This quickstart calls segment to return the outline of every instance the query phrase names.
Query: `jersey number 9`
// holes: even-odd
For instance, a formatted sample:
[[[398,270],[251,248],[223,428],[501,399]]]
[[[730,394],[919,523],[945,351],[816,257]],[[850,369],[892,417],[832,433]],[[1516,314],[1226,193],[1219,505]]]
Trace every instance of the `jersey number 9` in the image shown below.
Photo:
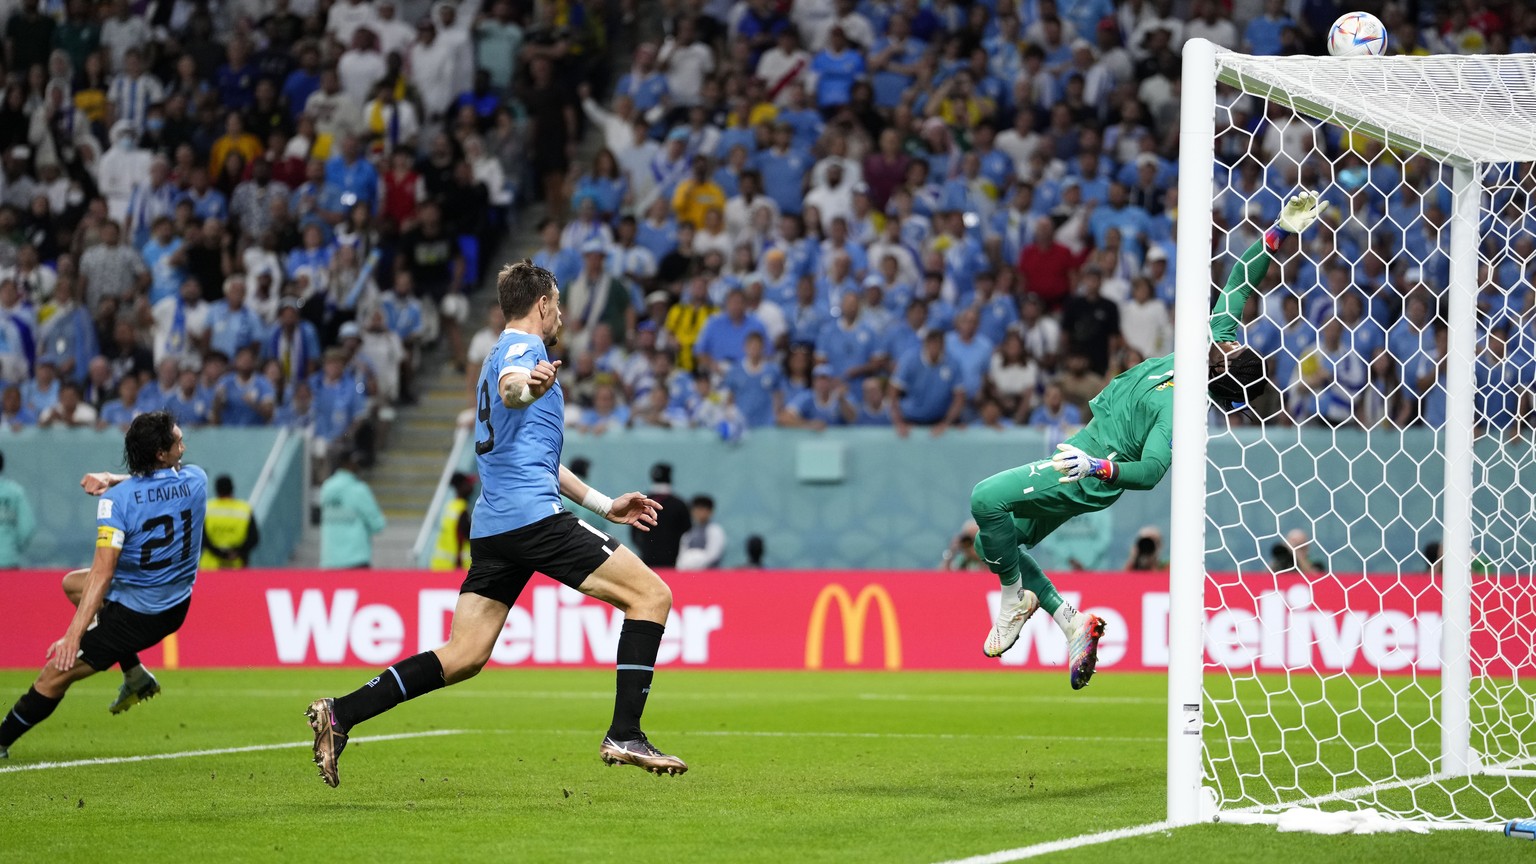
[[[481,380],[479,391],[477,417],[479,423],[484,425],[487,436],[485,440],[476,440],[475,445],[475,451],[477,455],[484,455],[490,452],[494,446],[494,429],[491,424],[492,406],[488,380]]]

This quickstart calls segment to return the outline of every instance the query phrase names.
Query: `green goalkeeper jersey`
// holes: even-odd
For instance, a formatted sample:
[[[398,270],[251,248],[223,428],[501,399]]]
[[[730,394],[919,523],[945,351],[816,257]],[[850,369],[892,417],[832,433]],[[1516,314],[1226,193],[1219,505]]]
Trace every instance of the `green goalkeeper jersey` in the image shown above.
[[[1120,471],[1114,485],[1121,488],[1143,490],[1156,487],[1171,465],[1174,356],[1169,356],[1150,358],[1117,376],[1089,403],[1093,418],[1082,434],[1103,448],[1093,455],[1115,460]],[[1260,239],[1244,253],[1219,296],[1210,316],[1210,335],[1214,342],[1235,341],[1242,310],[1250,293],[1266,275],[1271,259],[1264,240]]]

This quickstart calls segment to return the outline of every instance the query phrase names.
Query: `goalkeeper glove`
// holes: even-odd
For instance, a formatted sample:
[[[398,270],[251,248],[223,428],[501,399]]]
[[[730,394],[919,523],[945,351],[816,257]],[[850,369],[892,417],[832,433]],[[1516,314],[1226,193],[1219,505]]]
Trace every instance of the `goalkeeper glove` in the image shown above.
[[[1265,233],[1265,246],[1271,251],[1277,250],[1281,242],[1290,234],[1299,233],[1312,225],[1321,215],[1328,206],[1315,191],[1305,190],[1291,197],[1285,204],[1275,225]]]
[[[1051,466],[1064,475],[1058,482],[1063,483],[1077,482],[1085,477],[1093,477],[1105,482],[1113,482],[1118,476],[1119,468],[1112,460],[1092,457],[1079,448],[1067,443],[1060,443],[1057,448],[1058,452],[1053,457]]]

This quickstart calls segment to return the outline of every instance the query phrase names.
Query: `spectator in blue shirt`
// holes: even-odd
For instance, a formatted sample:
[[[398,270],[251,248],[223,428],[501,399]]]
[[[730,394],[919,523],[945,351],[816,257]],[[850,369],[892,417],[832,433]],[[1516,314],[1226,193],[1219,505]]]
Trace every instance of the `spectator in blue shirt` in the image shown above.
[[[182,239],[174,235],[174,224],[168,216],[161,216],[154,220],[150,238],[140,251],[145,264],[151,275],[151,281],[149,301],[151,306],[162,299],[176,295],[186,276],[185,269],[186,258]]]
[[[799,215],[803,207],[803,195],[806,177],[812,166],[812,160],[807,152],[792,147],[793,127],[781,122],[774,129],[771,147],[756,154],[752,161],[753,168],[761,175],[765,192],[775,203],[783,215]]]
[[[912,425],[932,426],[932,435],[937,437],[960,420],[965,407],[965,395],[960,368],[953,359],[945,355],[944,334],[936,329],[925,332],[921,349],[902,358],[890,383],[893,424],[899,437],[907,437]]]
[[[735,404],[749,427],[773,426],[784,405],[783,392],[785,379],[782,369],[765,355],[766,336],[756,331],[747,333],[744,343],[745,356],[727,371],[723,380],[723,387],[731,393]]]
[[[221,108],[227,111],[244,111],[254,102],[254,91],[259,71],[249,61],[249,47],[243,38],[237,38],[230,42],[227,51],[227,63],[218,68],[215,79]]]
[[[826,364],[817,364],[812,371],[812,387],[788,402],[780,419],[780,424],[790,428],[808,428],[819,432],[829,426],[841,426],[851,424],[856,412],[846,397],[846,385],[836,378],[831,367]]]
[[[861,303],[858,291],[847,291],[841,296],[837,317],[824,323],[816,339],[817,362],[831,368],[833,376],[857,388],[865,376],[877,374],[885,367],[885,348],[876,334],[861,319]]]
[[[299,52],[299,67],[290,72],[282,86],[282,95],[288,107],[291,121],[296,123],[299,117],[303,112],[309,96],[320,89],[320,55],[317,45],[305,45]]]
[[[412,279],[408,270],[401,269],[396,271],[392,292],[381,298],[380,303],[385,315],[386,324],[400,339],[405,346],[413,346],[423,326],[423,315],[420,301],[414,296]]]
[[[124,376],[118,385],[117,398],[105,402],[98,413],[98,429],[112,426],[124,429],[140,414],[145,413],[146,408],[140,404],[141,387],[139,378],[132,374]]]
[[[213,413],[217,424],[225,426],[262,426],[271,419],[275,410],[275,389],[271,381],[256,372],[256,349],[247,344],[234,355],[232,371],[225,374],[214,387]]]
[[[332,157],[325,165],[325,180],[341,190],[345,197],[342,202],[348,207],[357,202],[366,203],[372,212],[377,212],[380,178],[372,163],[363,157],[363,149],[360,140],[354,135],[347,135],[342,139],[340,153]]]
[[[749,335],[756,334],[766,340],[767,330],[759,319],[747,312],[743,292],[738,288],[733,288],[726,294],[724,309],[713,314],[705,323],[693,349],[696,364],[706,371],[719,374],[746,356],[746,342]]]
[[[849,103],[853,83],[864,74],[866,66],[863,54],[850,45],[841,26],[834,25],[829,32],[828,46],[816,54],[811,63],[811,70],[816,73],[816,99],[818,107],[828,116]]]
[[[214,217],[222,221],[228,219],[228,202],[226,196],[218,189],[212,187],[207,169],[201,166],[195,166],[190,173],[189,188],[182,192],[180,201],[191,202],[194,214],[200,222]]]
[[[163,409],[171,414],[179,425],[187,427],[204,425],[210,421],[212,406],[211,396],[200,384],[197,372],[191,369],[183,369],[180,374],[177,388],[165,398]]]
[[[243,276],[228,277],[224,285],[224,299],[210,305],[207,319],[209,347],[233,358],[242,347],[260,344],[266,329],[258,314],[246,305],[247,290]]]
[[[636,112],[642,114],[661,105],[668,93],[665,76],[656,68],[657,47],[648,42],[638,45],[635,54],[634,63],[630,71],[620,77],[614,89],[614,94],[628,96],[632,101]]]
[[[973,399],[978,396],[989,365],[995,346],[989,339],[978,332],[979,314],[975,306],[963,310],[955,317],[955,330],[945,336],[945,354],[955,362],[961,372],[961,382],[968,398]]]
[[[1294,27],[1295,23],[1285,11],[1285,0],[1265,0],[1263,14],[1250,21],[1244,33],[1245,49],[1250,54],[1261,56],[1276,56],[1282,53],[1284,46],[1282,35],[1286,28]]]
[[[1082,425],[1082,416],[1076,405],[1066,402],[1061,388],[1053,383],[1046,386],[1040,402],[1031,414],[1028,422],[1030,426],[1042,427],[1047,430],[1048,440],[1058,442],[1065,439],[1070,432]]]
[[[347,358],[340,348],[330,348],[323,354],[322,371],[316,374],[309,384],[313,395],[314,436],[331,453],[339,452],[364,418],[366,400],[355,380],[344,373]]]
[[[279,362],[284,389],[291,395],[293,383],[303,380],[307,380],[317,367],[320,356],[320,344],[317,331],[313,324],[301,317],[302,302],[291,297],[283,300],[279,307],[277,324],[265,340],[263,357]]]

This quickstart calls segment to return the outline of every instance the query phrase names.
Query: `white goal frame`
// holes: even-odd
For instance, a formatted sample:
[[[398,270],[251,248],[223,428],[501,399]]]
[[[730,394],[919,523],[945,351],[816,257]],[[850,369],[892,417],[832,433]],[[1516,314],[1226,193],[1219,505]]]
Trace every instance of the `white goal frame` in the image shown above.
[[[1458,75],[1463,57],[1259,58],[1229,52],[1204,39],[1191,39],[1183,50],[1178,223],[1175,346],[1175,396],[1171,495],[1169,663],[1167,719],[1167,814],[1172,825],[1209,821],[1216,816],[1202,789],[1204,702],[1208,400],[1206,393],[1210,287],[1212,283],[1216,94],[1217,80],[1320,120],[1349,122],[1351,131],[1433,156],[1453,168],[1448,305],[1447,419],[1444,429],[1444,514],[1440,699],[1441,755],[1436,778],[1466,776],[1483,770],[1470,746],[1472,506],[1479,209],[1483,189],[1478,168],[1481,162],[1536,161],[1536,116],[1510,116],[1510,123],[1430,123],[1406,109],[1420,93],[1404,93],[1403,103],[1367,113],[1344,98],[1334,100],[1326,94],[1295,95],[1286,87],[1296,73],[1330,63],[1343,72],[1349,64],[1382,64],[1375,69],[1410,71],[1410,64],[1432,64],[1437,74]],[[1528,64],[1531,80],[1536,80],[1536,55],[1502,60]]]

